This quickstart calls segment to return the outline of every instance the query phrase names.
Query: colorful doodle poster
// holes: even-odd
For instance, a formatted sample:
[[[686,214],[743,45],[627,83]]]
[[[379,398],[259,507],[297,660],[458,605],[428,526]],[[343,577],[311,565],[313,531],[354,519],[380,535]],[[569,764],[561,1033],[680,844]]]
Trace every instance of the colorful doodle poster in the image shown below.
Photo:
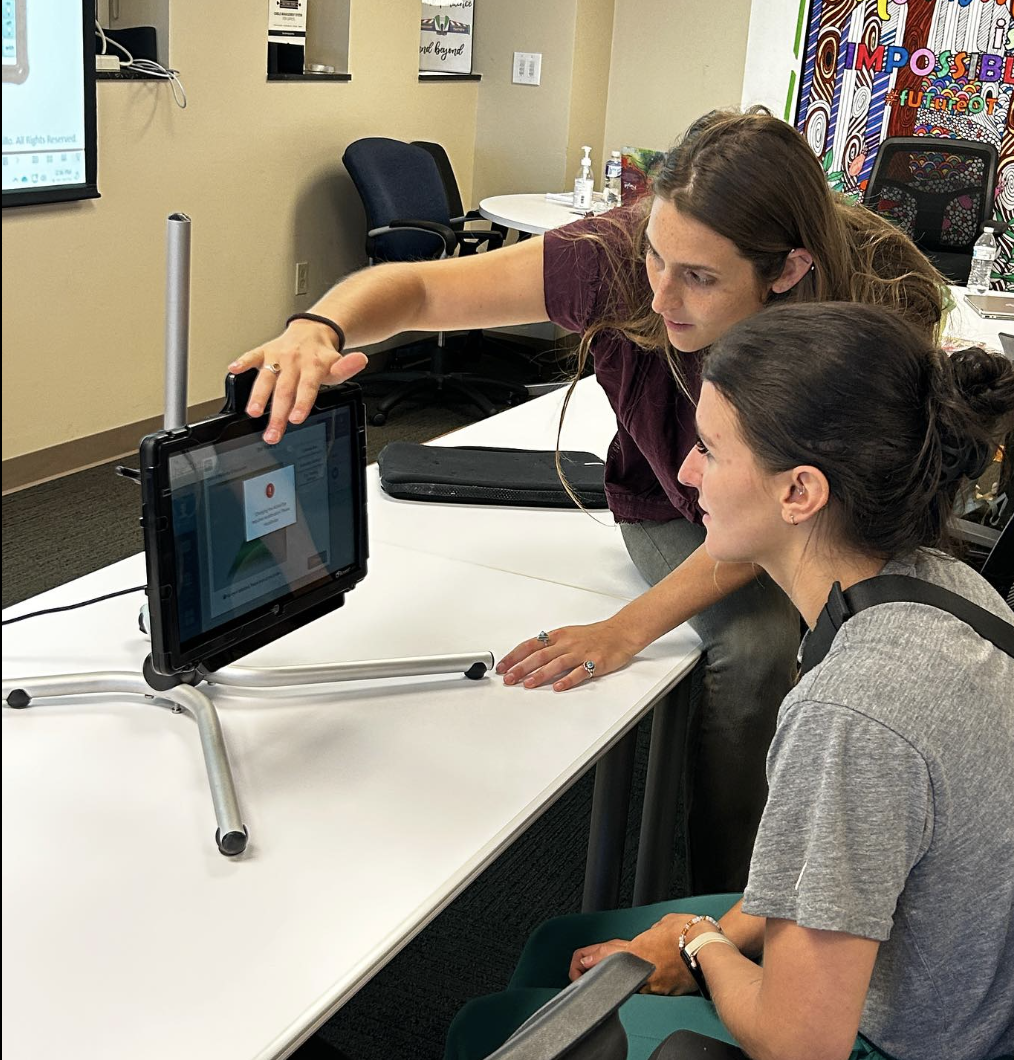
[[[889,137],[914,136],[963,139],[991,143],[1000,154],[994,215],[1009,223],[1014,215],[1014,20],[1010,0],[810,0],[806,45],[795,122],[823,163],[832,187],[859,200],[868,181],[880,143]],[[1011,289],[1014,266],[1014,231],[1009,231],[1000,239],[1001,249],[996,268],[1005,289]]]

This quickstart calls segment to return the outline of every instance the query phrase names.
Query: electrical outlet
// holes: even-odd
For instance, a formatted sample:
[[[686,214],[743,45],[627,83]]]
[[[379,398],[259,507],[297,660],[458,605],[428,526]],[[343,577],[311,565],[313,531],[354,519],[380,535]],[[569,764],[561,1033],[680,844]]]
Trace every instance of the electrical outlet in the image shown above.
[[[306,295],[308,288],[308,262],[296,262],[295,287],[295,295]]]

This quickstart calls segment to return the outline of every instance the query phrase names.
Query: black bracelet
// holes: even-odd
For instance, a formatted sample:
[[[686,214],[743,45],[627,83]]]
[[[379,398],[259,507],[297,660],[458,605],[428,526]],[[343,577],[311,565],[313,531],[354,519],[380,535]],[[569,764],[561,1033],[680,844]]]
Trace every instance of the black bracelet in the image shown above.
[[[334,321],[324,316],[312,313],[295,313],[286,320],[286,328],[295,320],[306,320],[324,325],[330,328],[336,333],[338,340],[338,352],[341,353],[345,347],[346,339],[343,329]]]

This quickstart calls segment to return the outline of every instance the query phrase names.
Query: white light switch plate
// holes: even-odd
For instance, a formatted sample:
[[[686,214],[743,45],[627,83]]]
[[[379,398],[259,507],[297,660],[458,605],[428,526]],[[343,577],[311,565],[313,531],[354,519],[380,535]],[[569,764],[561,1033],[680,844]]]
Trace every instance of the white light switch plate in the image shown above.
[[[541,69],[542,53],[534,53],[514,52],[513,70],[512,81],[517,84],[539,85],[541,80]]]

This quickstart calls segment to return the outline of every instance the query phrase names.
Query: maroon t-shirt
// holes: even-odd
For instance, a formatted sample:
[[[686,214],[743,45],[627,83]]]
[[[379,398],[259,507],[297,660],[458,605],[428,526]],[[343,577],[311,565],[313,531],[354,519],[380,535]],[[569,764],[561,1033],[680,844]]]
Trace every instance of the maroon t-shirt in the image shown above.
[[[605,487],[610,510],[619,522],[666,521],[680,516],[696,523],[702,521],[695,490],[678,483],[677,474],[685,455],[695,443],[694,405],[681,391],[662,352],[642,349],[618,332],[605,329],[592,341],[595,373],[617,417],[617,432],[608,449],[605,466]],[[615,223],[618,219],[629,231],[637,219],[633,210],[619,209],[610,212],[609,219],[589,218],[546,233],[544,240],[544,287],[549,320],[569,330],[581,333],[594,323],[605,318],[610,305],[610,282],[613,272],[605,249],[595,240],[573,238],[579,232],[596,232],[622,258],[630,260],[629,241]],[[695,402],[699,394],[701,353],[680,354],[683,377]],[[630,279],[650,294],[643,263],[631,262]]]

